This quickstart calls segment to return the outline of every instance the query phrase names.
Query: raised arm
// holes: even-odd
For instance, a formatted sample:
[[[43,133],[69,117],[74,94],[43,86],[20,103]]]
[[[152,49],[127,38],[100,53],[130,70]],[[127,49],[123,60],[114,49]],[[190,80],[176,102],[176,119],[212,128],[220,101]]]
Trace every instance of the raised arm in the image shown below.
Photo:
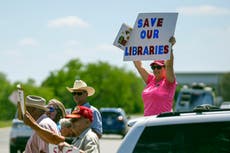
[[[146,83],[147,83],[148,75],[151,73],[147,71],[143,66],[141,61],[133,61],[133,62],[135,66],[142,78],[145,82]]]
[[[65,137],[58,135],[38,125],[34,119],[33,118],[27,110],[23,118],[24,123],[32,128],[45,142],[53,144],[60,144],[58,143],[63,142],[65,141]]]
[[[170,59],[168,61],[167,59],[165,63],[166,69],[166,78],[169,82],[173,83],[171,82],[174,82],[175,78],[174,69],[173,64],[174,66],[174,59],[173,50],[171,49]],[[173,46],[176,42],[176,41],[175,37],[171,37],[169,41],[172,45]]]

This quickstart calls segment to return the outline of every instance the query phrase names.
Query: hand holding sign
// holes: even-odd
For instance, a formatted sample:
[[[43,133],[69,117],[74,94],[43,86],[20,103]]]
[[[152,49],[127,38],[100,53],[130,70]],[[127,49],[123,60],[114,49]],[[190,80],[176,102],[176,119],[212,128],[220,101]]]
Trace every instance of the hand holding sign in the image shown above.
[[[174,36],[172,36],[169,40],[169,41],[172,45],[173,46],[176,42],[176,40]]]

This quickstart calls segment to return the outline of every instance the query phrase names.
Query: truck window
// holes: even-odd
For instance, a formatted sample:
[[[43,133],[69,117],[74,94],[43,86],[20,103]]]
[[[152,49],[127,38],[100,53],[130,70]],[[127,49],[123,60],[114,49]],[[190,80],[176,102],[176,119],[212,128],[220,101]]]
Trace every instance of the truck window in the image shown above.
[[[136,153],[212,153],[216,153],[229,152],[230,148],[230,122],[216,122],[214,123],[202,123],[174,125],[158,126],[146,127],[136,145],[133,152]]]

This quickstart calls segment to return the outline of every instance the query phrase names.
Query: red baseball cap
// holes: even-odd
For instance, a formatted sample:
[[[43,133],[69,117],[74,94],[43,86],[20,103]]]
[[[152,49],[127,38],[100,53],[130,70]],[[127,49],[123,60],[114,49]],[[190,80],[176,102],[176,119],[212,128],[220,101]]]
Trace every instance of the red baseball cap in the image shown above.
[[[65,116],[67,117],[64,118],[79,118],[83,117],[89,119],[92,123],[93,119],[93,114],[91,109],[87,107],[83,106],[77,106],[73,112],[70,114]]]
[[[152,66],[155,64],[155,65],[164,66],[165,64],[164,60],[156,60],[154,61],[149,65]]]

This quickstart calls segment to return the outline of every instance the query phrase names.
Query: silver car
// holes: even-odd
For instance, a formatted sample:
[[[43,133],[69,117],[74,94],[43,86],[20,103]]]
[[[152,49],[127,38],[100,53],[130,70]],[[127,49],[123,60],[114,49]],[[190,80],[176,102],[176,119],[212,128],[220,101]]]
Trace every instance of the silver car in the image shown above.
[[[10,153],[17,153],[19,150],[19,152],[23,152],[25,148],[27,141],[32,134],[33,131],[32,130],[30,127],[25,125],[22,121],[17,118],[17,112],[15,116],[15,117],[12,122],[12,125],[10,133],[10,143],[9,145],[10,149]]]

